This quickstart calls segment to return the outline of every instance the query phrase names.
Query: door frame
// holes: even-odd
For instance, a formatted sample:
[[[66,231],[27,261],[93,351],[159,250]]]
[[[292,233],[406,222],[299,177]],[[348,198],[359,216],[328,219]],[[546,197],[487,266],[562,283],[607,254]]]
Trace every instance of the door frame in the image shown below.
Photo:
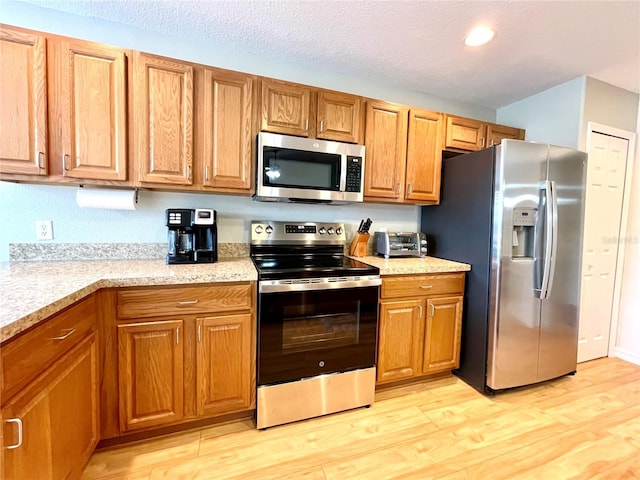
[[[617,245],[617,260],[616,264],[612,308],[611,313],[609,338],[607,356],[609,357],[616,356],[616,346],[618,325],[620,314],[620,301],[622,285],[622,278],[626,243],[620,241],[622,236],[626,235],[628,226],[631,191],[631,184],[633,176],[633,167],[636,148],[636,133],[601,124],[594,122],[588,122],[587,126],[586,145],[586,152],[590,152],[593,132],[628,140],[629,146],[627,153],[625,178],[620,227]],[[589,164],[587,159],[587,169]]]

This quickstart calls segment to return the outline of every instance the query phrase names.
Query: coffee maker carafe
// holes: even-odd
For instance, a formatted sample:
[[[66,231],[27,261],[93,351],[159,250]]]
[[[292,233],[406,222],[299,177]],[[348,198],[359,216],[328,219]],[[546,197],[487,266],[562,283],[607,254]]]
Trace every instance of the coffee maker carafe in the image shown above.
[[[213,263],[217,261],[217,238],[216,211],[212,209],[166,209],[166,224],[168,228],[168,253],[166,259],[167,264]]]

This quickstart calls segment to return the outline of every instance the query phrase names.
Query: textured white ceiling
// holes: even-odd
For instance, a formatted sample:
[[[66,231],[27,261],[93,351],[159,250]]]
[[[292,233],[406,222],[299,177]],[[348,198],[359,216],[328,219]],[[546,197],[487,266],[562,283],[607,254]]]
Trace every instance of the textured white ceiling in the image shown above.
[[[215,1],[155,0],[138,1],[114,0],[25,0],[39,6],[192,39],[212,48],[218,45],[266,58],[272,58],[358,77],[375,78],[382,82],[403,88],[490,107],[500,107],[581,75],[587,75],[640,94],[640,1],[506,1],[300,0],[296,1],[220,0]],[[478,24],[488,25],[497,31],[494,41],[484,47],[473,49],[462,44],[465,34]]]

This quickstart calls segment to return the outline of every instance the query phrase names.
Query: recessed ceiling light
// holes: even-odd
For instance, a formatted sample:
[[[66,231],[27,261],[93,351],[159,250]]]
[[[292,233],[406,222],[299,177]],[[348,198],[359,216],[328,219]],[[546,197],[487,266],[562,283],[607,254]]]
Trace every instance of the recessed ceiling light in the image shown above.
[[[472,47],[484,45],[493,39],[495,32],[487,27],[477,27],[466,36],[464,41],[467,46],[472,46]]]

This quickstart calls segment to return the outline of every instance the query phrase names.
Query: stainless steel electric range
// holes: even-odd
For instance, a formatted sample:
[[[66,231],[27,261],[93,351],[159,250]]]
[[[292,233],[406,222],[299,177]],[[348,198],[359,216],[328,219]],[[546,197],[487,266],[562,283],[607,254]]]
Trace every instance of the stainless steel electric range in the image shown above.
[[[256,422],[259,429],[372,404],[374,400],[378,293],[381,283],[379,269],[344,256],[345,233],[343,224],[337,223],[254,221],[251,227],[250,255],[257,269],[259,282],[257,396]]]

